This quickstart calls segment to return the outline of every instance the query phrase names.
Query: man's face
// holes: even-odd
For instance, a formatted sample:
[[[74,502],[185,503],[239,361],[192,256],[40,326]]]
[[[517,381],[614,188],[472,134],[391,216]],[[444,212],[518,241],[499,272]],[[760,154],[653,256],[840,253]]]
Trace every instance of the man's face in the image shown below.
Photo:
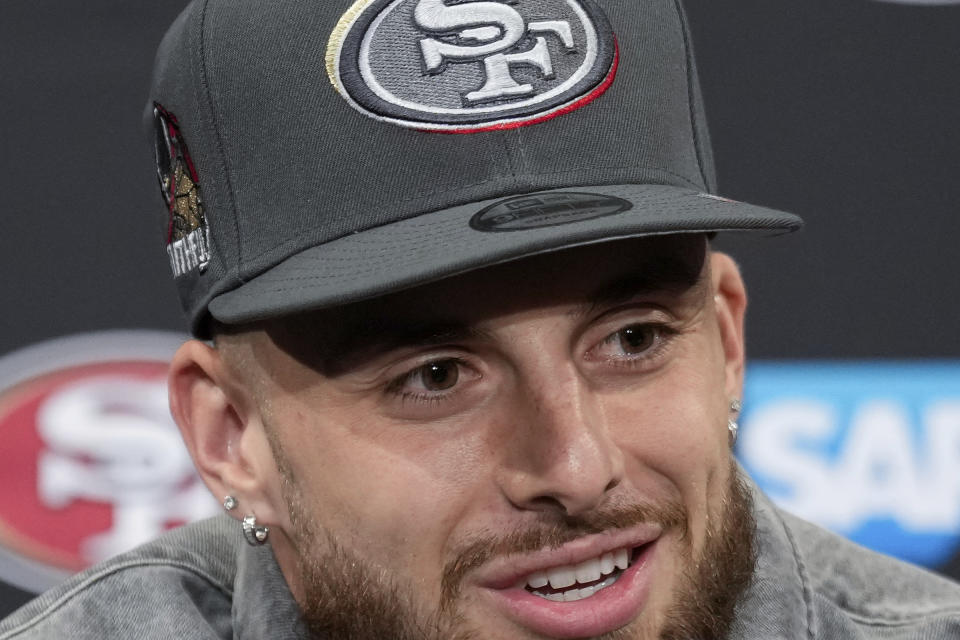
[[[597,244],[498,266],[363,303],[278,321],[246,339],[264,382],[257,392],[260,415],[280,474],[266,481],[285,535],[272,538],[281,566],[311,628],[330,637],[469,638],[650,638],[721,632],[751,570],[749,501],[735,480],[727,429],[731,399],[740,396],[742,292],[735,268],[724,256],[705,259],[705,241],[696,235]]]

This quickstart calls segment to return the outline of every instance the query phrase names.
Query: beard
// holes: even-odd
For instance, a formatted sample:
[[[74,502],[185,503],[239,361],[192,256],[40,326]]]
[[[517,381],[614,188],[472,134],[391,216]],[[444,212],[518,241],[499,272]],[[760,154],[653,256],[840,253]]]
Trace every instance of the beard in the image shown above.
[[[284,472],[284,494],[293,527],[290,537],[297,552],[303,599],[300,603],[303,623],[311,638],[345,640],[482,640],[490,636],[481,629],[471,627],[463,613],[460,585],[465,574],[498,555],[528,552],[561,545],[582,536],[647,523],[659,523],[665,534],[675,532],[681,544],[680,561],[683,565],[670,605],[658,621],[643,618],[594,640],[719,640],[727,636],[737,602],[752,580],[756,558],[753,541],[755,529],[750,493],[731,459],[730,480],[722,499],[720,516],[708,522],[701,551],[695,555],[690,548],[686,510],[679,502],[664,505],[612,504],[585,516],[556,518],[506,536],[486,535],[458,550],[444,568],[439,603],[423,603],[415,585],[342,546],[333,533],[321,527],[309,513],[295,483]]]

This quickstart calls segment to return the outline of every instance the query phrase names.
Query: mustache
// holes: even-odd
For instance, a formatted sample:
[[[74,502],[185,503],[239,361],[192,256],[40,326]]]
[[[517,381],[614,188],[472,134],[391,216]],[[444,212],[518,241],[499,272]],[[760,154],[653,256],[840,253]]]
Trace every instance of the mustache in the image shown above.
[[[461,582],[467,574],[497,556],[528,553],[547,548],[556,548],[584,536],[624,529],[643,524],[658,524],[665,530],[678,530],[681,540],[687,537],[687,511],[680,502],[671,501],[657,505],[649,503],[607,504],[583,515],[570,516],[562,514],[544,518],[542,522],[500,536],[492,534],[475,540],[458,549],[453,559],[447,563],[443,572],[441,610],[446,610],[459,596]]]

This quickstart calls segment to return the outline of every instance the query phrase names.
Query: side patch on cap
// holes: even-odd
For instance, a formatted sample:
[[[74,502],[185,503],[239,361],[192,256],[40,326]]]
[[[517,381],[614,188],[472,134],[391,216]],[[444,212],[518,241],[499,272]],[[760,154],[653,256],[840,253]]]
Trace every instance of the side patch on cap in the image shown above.
[[[328,75],[335,88],[354,108],[375,119],[422,130],[462,133],[512,128],[540,122],[584,106],[604,92],[615,78],[618,57],[616,41],[607,18],[593,0],[525,0],[508,2],[484,0],[357,0],[342,18],[329,40],[326,60]]]
[[[154,112],[156,164],[162,194],[169,213],[169,223],[167,237],[167,250],[171,268],[175,277],[181,277],[194,271],[205,272],[210,260],[210,248],[209,231],[200,192],[200,180],[179,127],[175,116],[164,109],[160,104],[154,103]]]
[[[621,213],[632,208],[632,204],[626,200],[601,194],[570,192],[551,192],[513,197],[498,202],[483,209],[470,220],[470,226],[477,231],[495,232],[518,231],[573,223]]]

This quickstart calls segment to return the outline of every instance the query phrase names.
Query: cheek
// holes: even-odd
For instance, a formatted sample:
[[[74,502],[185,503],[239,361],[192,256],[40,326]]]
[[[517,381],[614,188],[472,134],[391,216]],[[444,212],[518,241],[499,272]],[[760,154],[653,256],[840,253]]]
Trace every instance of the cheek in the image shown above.
[[[439,570],[452,533],[473,503],[474,487],[483,479],[484,444],[481,439],[436,429],[392,424],[387,427],[368,422],[328,417],[322,421],[302,422],[303,427],[288,430],[289,462],[303,490],[304,499],[312,517],[341,541],[372,560],[396,571],[422,577]],[[320,437],[303,438],[302,433],[324,434]]]
[[[610,430],[624,455],[627,479],[641,491],[655,490],[657,494],[681,500],[687,508],[694,532],[705,522],[708,506],[717,503],[725,485],[730,457],[728,436],[723,362],[700,357],[698,366],[684,366],[682,360],[661,375],[655,383],[638,390],[609,398],[605,410]]]
[[[640,409],[632,402],[624,402],[611,407],[607,412],[610,421],[618,425],[614,430],[616,439],[628,462],[628,466],[663,476],[683,493],[705,489],[711,470],[715,468],[725,452],[722,450],[724,433],[719,433],[717,418],[701,404],[688,403],[675,406],[656,404]]]

